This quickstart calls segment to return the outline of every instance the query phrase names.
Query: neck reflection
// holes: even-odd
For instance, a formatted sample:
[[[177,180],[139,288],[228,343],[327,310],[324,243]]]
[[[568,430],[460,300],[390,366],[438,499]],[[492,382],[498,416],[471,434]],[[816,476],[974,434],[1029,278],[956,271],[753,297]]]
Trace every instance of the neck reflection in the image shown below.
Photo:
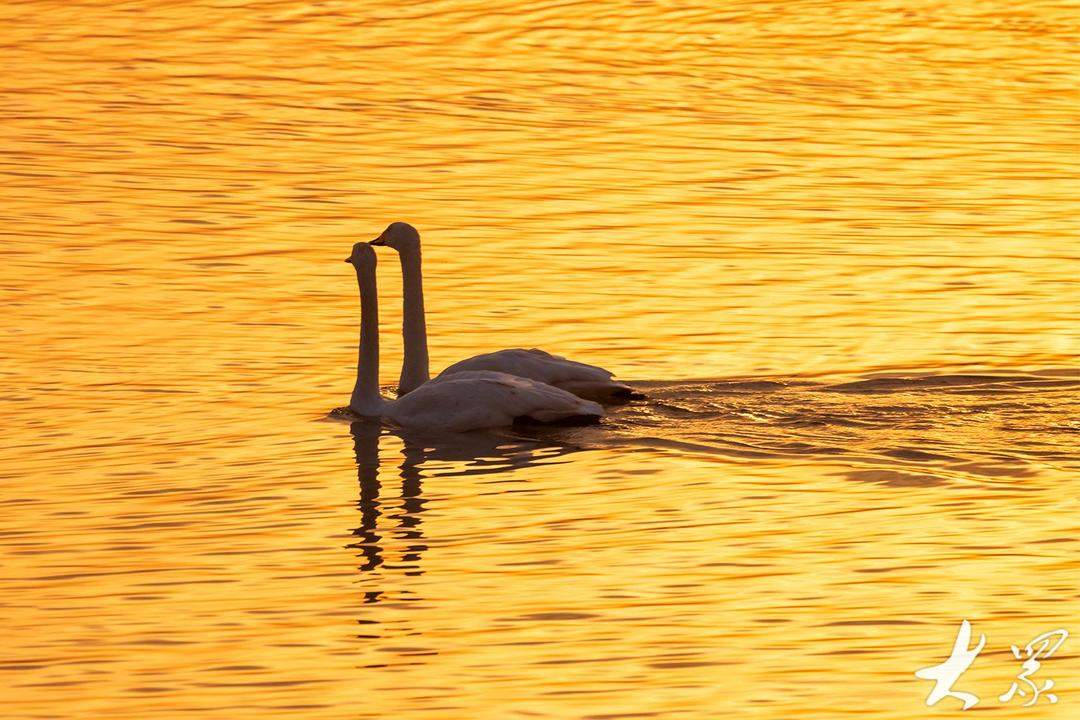
[[[359,485],[360,526],[350,532],[357,540],[346,547],[359,551],[361,575],[383,578],[394,575],[403,577],[423,575],[422,559],[429,546],[424,536],[423,517],[427,501],[422,494],[425,479],[446,480],[468,476],[504,475],[509,479],[522,469],[546,464],[583,448],[567,444],[557,437],[545,437],[481,433],[446,436],[418,435],[382,426],[377,419],[361,419],[350,424]],[[380,441],[385,436],[394,436],[402,442],[397,474],[400,479],[399,490],[387,500],[380,479]],[[378,587],[365,591],[366,602],[378,602],[388,594],[412,596],[414,592],[403,587]],[[443,510],[452,513],[452,500]]]

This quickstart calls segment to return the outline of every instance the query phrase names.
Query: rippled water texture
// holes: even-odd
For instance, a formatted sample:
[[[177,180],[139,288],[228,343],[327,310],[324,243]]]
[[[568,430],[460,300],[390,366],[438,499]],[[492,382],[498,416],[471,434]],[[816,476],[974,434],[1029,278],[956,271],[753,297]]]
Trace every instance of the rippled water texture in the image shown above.
[[[66,2],[0,4],[0,135],[3,456],[0,686],[4,718],[673,718],[961,717],[955,698],[926,709],[930,684],[912,673],[944,660],[964,617],[988,644],[959,684],[1000,717],[1074,718],[1080,705],[1077,340],[1077,4],[1070,2],[424,2]],[[532,345],[606,366],[649,392],[593,428],[514,432],[446,441],[324,419],[352,389],[357,321],[354,277],[340,259],[392,219],[409,219],[423,231],[433,367],[482,351]],[[1060,627],[1075,634],[1035,677],[1055,680],[1056,706],[999,702],[1019,668],[1008,647]],[[398,266],[382,252],[383,382],[393,383],[400,362]]]

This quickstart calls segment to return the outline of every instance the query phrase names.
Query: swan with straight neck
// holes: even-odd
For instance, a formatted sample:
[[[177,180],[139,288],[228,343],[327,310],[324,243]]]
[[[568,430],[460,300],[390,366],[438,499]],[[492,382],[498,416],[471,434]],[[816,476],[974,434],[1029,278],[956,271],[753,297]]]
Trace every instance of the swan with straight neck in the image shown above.
[[[455,363],[439,373],[440,378],[466,371],[487,370],[505,373],[555,386],[583,398],[604,402],[617,402],[643,396],[624,383],[613,380],[613,374],[605,369],[571,360],[536,349],[513,348],[479,355]],[[428,381],[430,376],[423,288],[420,235],[416,228],[406,222],[392,222],[370,245],[391,247],[399,253],[403,283],[403,331],[404,359],[397,392],[399,397],[407,395]]]

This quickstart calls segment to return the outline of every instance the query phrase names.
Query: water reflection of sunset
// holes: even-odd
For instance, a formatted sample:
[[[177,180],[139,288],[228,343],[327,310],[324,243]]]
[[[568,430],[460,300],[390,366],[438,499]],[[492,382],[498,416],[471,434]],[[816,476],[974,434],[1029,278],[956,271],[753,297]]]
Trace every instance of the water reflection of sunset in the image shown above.
[[[991,706],[1013,677],[1009,647],[1076,618],[1074,507],[1077,349],[1075,7],[1051,2],[582,3],[156,2],[78,3],[42,0],[0,6],[4,155],[3,359],[7,494],[3,533],[9,717],[297,716],[319,718],[689,717],[834,718],[839,708],[900,720],[928,712],[915,670],[942,660],[962,618],[988,634],[995,654],[981,657],[965,679]],[[347,401],[356,355],[356,287],[340,256],[396,219],[422,229],[432,369],[499,347],[535,346],[599,364],[649,389],[650,400],[616,409],[601,427],[491,440],[463,452],[316,419]],[[388,259],[379,265],[384,383],[394,383],[401,360],[399,269]],[[1063,701],[1037,717],[1068,717],[1080,685],[1067,645],[1046,667]]]

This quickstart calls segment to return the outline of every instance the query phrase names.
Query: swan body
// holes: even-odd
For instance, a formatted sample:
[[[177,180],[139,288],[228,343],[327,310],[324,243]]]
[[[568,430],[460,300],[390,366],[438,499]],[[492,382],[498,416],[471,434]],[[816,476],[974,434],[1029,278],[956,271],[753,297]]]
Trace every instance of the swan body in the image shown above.
[[[528,349],[514,348],[475,356],[458,362],[446,368],[439,374],[438,378],[448,377],[458,373],[481,370],[495,371],[538,381],[564,390],[582,398],[601,401],[633,397],[637,395],[630,386],[613,380],[612,373],[602,368],[570,360],[539,349]]]
[[[574,424],[596,422],[603,414],[602,406],[550,385],[500,372],[484,371],[464,371],[450,376],[437,378],[387,405],[385,416],[400,426],[421,430],[446,429],[459,431],[506,426],[523,421],[542,423]]]
[[[629,386],[614,380],[611,373],[601,368],[574,361],[536,349],[529,350],[518,348],[478,355],[453,364],[441,372],[439,378],[463,372],[479,370],[500,372],[554,386],[586,399],[604,401],[642,397]],[[405,357],[398,387],[398,397],[404,397],[428,381],[430,376],[426,332],[419,232],[406,222],[391,223],[371,244],[391,247],[400,254],[403,283],[403,333]]]
[[[355,266],[360,291],[361,323],[357,376],[349,407],[356,415],[384,418],[407,429],[432,432],[460,432],[506,426],[525,419],[540,423],[573,423],[596,422],[603,414],[603,408],[597,403],[580,398],[566,391],[534,380],[486,370],[463,371],[425,383],[397,401],[381,397],[378,386],[379,345],[375,251],[366,243],[357,243],[347,261]]]

